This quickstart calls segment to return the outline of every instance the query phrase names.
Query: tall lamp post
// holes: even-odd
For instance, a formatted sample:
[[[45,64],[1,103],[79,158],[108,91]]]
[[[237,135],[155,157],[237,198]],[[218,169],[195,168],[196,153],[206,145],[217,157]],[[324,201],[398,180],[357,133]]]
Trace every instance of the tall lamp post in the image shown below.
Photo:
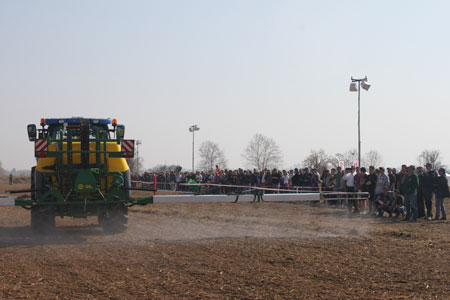
[[[358,165],[360,168],[361,164],[361,147],[360,128],[360,93],[361,87],[367,91],[368,91],[371,86],[371,84],[369,84],[367,80],[367,76],[363,77],[365,78],[357,79],[351,77],[350,91],[353,92],[358,92]]]
[[[193,125],[189,127],[189,132],[192,132],[193,136],[192,143],[192,172],[194,172],[194,155],[195,151],[194,147],[194,143],[195,137],[194,139],[195,133],[195,131],[199,131],[200,129],[197,125]]]

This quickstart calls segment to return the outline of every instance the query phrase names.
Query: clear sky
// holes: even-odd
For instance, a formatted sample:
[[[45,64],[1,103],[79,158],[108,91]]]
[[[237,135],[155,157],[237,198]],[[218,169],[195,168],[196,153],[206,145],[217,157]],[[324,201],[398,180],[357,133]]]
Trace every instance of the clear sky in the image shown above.
[[[417,163],[417,157],[423,149],[438,149],[443,153],[444,163],[450,164],[450,144],[447,140],[449,115],[450,41],[448,37],[450,1],[263,1],[231,0],[179,1],[34,1],[0,0],[0,124],[3,132],[0,150],[0,158],[5,168],[25,169],[34,165],[33,145],[27,141],[26,124],[39,122],[40,117],[111,117],[126,125],[127,137],[142,140],[141,151],[145,167],[168,163],[190,167],[192,135],[188,131],[189,125],[198,124],[197,145],[206,140],[217,142],[223,148],[232,168],[244,166],[241,154],[253,134],[261,133],[274,139],[283,150],[285,168],[298,163],[313,149],[324,148],[330,155],[357,147],[357,93],[349,93],[350,77],[368,77],[373,87],[361,94],[362,152],[374,149],[381,153],[387,165],[397,166],[403,163]]]

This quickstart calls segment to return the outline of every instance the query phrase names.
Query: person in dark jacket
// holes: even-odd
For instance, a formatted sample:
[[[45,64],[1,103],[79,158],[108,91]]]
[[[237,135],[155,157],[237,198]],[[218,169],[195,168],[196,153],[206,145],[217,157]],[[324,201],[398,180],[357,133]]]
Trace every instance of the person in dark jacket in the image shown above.
[[[389,186],[390,191],[394,191],[396,186],[396,175],[394,174],[392,169],[391,168],[387,168],[389,181],[390,185]]]
[[[436,178],[437,176],[436,172],[432,169],[432,165],[428,162],[425,167],[426,167],[426,171],[424,172],[422,188],[422,191],[424,199],[427,212],[427,216],[430,221],[432,217],[432,206],[433,190],[435,183]]]
[[[291,181],[292,182],[292,186],[296,187],[300,186],[300,176],[299,172],[297,168],[294,169],[294,174]]]
[[[303,189],[310,190],[311,190],[311,187],[312,173],[310,173],[308,168],[306,168],[305,167],[304,172],[302,179],[302,185]]]
[[[375,208],[374,204],[375,196],[375,190],[377,181],[377,177],[375,173],[375,169],[374,166],[370,166],[369,169],[369,173],[367,179],[365,180],[365,184],[367,188],[367,192],[369,192],[369,213],[373,216],[375,216]]]
[[[418,177],[419,184],[417,192],[418,212],[418,218],[422,218],[426,216],[425,214],[425,210],[423,192],[423,181],[424,175],[423,168],[421,167],[417,167],[416,169],[416,173]]]
[[[436,208],[436,212],[434,220],[446,220],[446,211],[444,205],[444,199],[448,197],[450,197],[450,193],[446,176],[445,170],[444,168],[440,168],[438,172],[439,172],[439,176],[435,178],[435,190],[436,202],[435,204]],[[442,218],[440,218],[440,214],[442,211]]]
[[[407,214],[403,221],[416,221],[418,216],[417,203],[417,196],[418,180],[417,176],[414,172],[416,167],[410,164],[406,175],[402,181],[401,188],[405,195],[406,207]]]
[[[400,172],[397,175],[396,182],[397,186],[397,190],[399,190],[401,194],[402,195],[404,196],[405,194],[403,190],[402,191],[402,187],[405,177],[406,179],[407,171],[407,166],[402,164]]]

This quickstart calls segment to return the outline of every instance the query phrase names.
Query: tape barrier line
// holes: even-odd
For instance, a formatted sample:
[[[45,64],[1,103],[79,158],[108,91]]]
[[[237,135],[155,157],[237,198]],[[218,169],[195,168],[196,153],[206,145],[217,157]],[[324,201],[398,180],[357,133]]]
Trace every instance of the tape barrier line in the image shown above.
[[[175,184],[179,186],[186,186],[190,187],[201,186],[206,186],[227,187],[241,188],[252,189],[262,190],[275,191],[280,191],[292,193],[295,192],[308,192],[312,193],[320,191],[319,190],[319,188],[313,187],[305,187],[305,189],[301,188],[285,189],[281,189],[269,188],[253,186],[231,185],[220,184],[204,183],[198,183],[192,184],[186,183],[171,183]],[[133,183],[137,183],[154,184],[154,182],[153,181],[149,182],[145,181],[130,181]],[[168,182],[157,182],[157,184],[165,184],[169,185],[172,184]]]
[[[316,190],[290,189],[281,189],[252,186],[232,185],[217,184],[207,183],[197,183],[193,184],[185,183],[178,183],[178,185],[183,186],[193,187],[200,186],[205,186],[226,187],[239,188],[255,190],[277,191],[281,192],[292,193],[320,193],[324,194],[343,195],[369,195],[369,192],[344,192],[326,191],[322,191],[318,188],[312,187],[307,187],[309,188],[318,189]],[[136,181],[131,181],[134,182],[145,183],[149,184],[154,182]],[[170,184],[168,183],[159,183],[162,184]]]
[[[155,204],[158,203],[232,203],[238,200],[237,203],[243,202],[247,203],[256,201],[254,195],[248,194],[242,195],[155,195],[153,201]],[[314,201],[320,201],[321,197],[319,193],[295,193],[291,194],[270,194],[264,195],[263,200],[265,202],[299,202],[303,201],[307,202]]]

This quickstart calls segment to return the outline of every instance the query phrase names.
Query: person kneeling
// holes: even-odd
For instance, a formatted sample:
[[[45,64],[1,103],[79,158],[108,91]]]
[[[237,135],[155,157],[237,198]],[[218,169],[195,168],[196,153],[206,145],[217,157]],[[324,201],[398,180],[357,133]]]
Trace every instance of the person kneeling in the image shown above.
[[[384,212],[388,212],[390,217],[392,216],[392,204],[393,202],[390,194],[388,188],[384,188],[382,193],[377,195],[377,197],[375,201],[375,205],[376,209],[378,212],[378,217],[383,217],[384,213]]]

